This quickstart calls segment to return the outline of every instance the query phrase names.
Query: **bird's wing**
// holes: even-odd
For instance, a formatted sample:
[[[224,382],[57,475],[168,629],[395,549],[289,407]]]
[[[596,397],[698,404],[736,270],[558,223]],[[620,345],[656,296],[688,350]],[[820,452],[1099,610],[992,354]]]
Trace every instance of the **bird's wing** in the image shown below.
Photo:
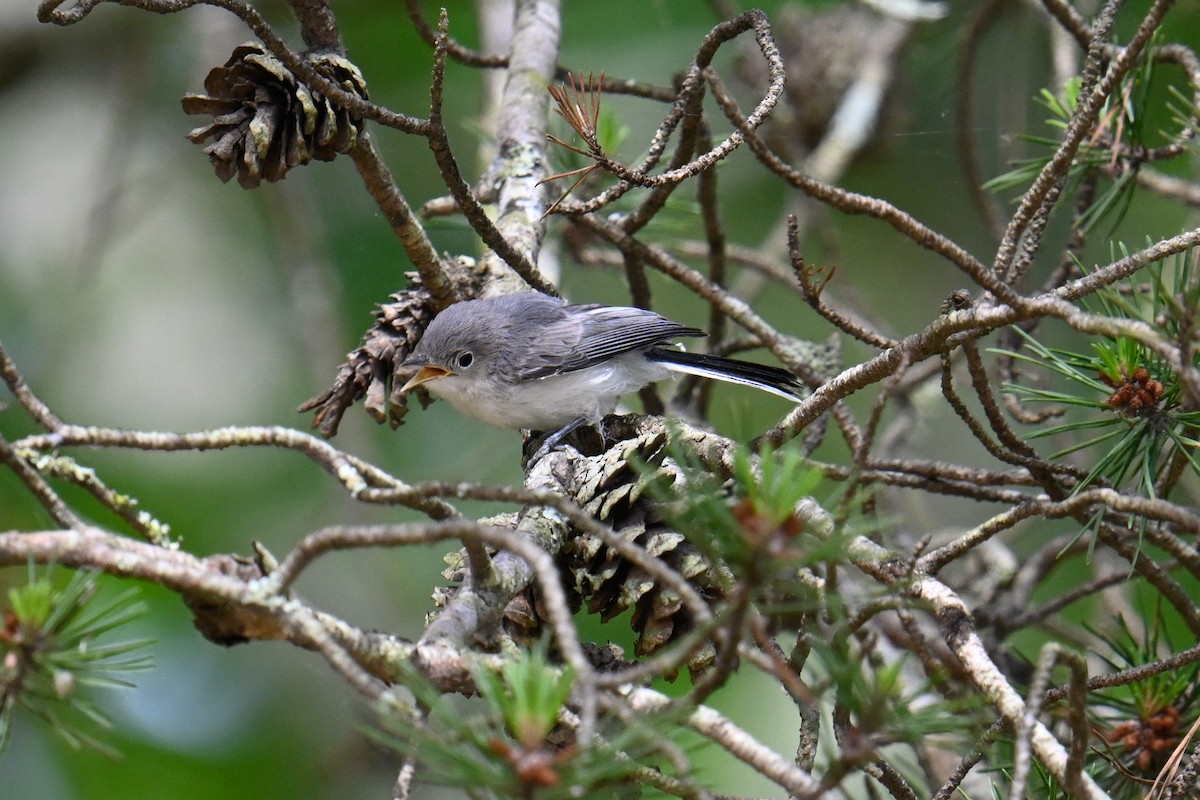
[[[523,365],[522,378],[531,379],[584,369],[624,353],[666,343],[678,337],[706,335],[702,330],[677,323],[650,311],[629,307],[612,307],[596,305],[569,305],[562,307],[562,316],[542,327],[537,336],[542,346],[529,349],[539,355]]]

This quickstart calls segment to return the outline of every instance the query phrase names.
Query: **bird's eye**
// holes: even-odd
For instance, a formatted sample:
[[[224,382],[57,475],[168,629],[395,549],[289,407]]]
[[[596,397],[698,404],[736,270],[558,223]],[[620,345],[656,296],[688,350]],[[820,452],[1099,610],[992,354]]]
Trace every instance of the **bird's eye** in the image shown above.
[[[474,359],[472,353],[468,351],[465,351],[458,354],[456,358],[456,364],[461,369],[469,368],[472,364]]]

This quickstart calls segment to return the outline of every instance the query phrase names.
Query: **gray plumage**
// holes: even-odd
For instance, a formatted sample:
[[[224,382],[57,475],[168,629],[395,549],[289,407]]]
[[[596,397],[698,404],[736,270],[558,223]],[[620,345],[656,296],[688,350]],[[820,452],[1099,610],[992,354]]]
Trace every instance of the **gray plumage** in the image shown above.
[[[405,365],[422,369],[402,389],[424,384],[464,413],[501,427],[550,431],[582,421],[594,424],[613,411],[619,397],[679,371],[750,385],[798,401],[798,382],[793,375],[777,368],[663,348],[677,338],[703,336],[705,332],[642,309],[593,305],[570,305],[546,295],[531,292],[498,296],[457,303],[434,318]]]

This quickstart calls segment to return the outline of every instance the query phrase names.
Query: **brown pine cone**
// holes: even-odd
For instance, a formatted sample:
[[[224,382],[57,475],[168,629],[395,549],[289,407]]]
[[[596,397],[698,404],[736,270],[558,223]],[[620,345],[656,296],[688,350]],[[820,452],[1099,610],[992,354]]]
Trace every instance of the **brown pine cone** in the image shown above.
[[[364,122],[306,85],[259,43],[247,43],[236,47],[226,64],[210,71],[204,83],[207,94],[187,94],[181,101],[186,114],[213,114],[211,123],[190,131],[187,138],[198,144],[213,139],[204,149],[222,182],[236,175],[242,188],[254,188],[264,179],[270,182],[281,180],[289,170],[315,159],[327,161],[352,149],[364,128]],[[342,88],[365,99],[368,93],[363,78],[356,66],[340,54],[314,53],[305,56],[317,71]]]

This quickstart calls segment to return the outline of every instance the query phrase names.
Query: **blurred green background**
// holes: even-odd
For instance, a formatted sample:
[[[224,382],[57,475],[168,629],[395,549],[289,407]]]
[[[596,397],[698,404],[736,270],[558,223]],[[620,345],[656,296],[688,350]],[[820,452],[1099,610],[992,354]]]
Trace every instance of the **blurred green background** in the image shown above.
[[[216,181],[204,155],[183,137],[203,120],[182,115],[178,101],[250,34],[230,14],[204,6],[166,17],[105,5],[77,26],[61,28],[37,24],[33,0],[0,3],[0,339],[35,390],[61,416],[74,423],[182,431],[238,424],[309,425],[295,406],[324,389],[371,320],[372,306],[403,286],[408,263],[347,158],[294,171],[285,181],[250,192]],[[269,642],[223,650],[201,639],[175,596],[145,586],[150,612],[129,634],[153,637],[156,670],[136,676],[139,688],[101,698],[118,725],[105,739],[124,753],[120,761],[71,750],[38,720],[20,717],[10,749],[0,760],[0,797],[61,800],[123,798],[388,798],[397,763],[360,734],[368,718],[359,699],[312,654]],[[321,470],[294,453],[259,450],[195,454],[73,451],[116,489],[131,493],[194,553],[247,552],[254,538],[281,555],[303,534],[328,523],[387,522],[415,518],[404,510],[358,506]],[[968,197],[954,153],[953,94],[956,49],[971,2],[958,2],[944,21],[919,26],[904,58],[893,111],[879,141],[842,181],[847,188],[884,197],[988,261],[994,247]],[[967,283],[954,269],[871,219],[826,214],[806,253],[839,268],[833,294],[856,303],[889,334],[909,334],[935,315],[944,296]],[[665,85],[688,64],[698,42],[717,19],[707,4],[681,0],[575,1],[566,5],[561,62],[569,67]],[[519,436],[461,419],[439,402],[393,433],[352,408],[334,443],[409,480],[440,478],[519,484]],[[310,571],[298,589],[313,604],[361,626],[417,637],[442,567],[440,548],[331,555]],[[1031,9],[1013,8],[985,41],[978,81],[976,128],[992,175],[1021,150],[1013,134],[1045,128],[1032,96],[1049,81],[1045,25]],[[417,116],[427,114],[430,55],[394,0],[333,2],[350,55],[367,77],[374,101]],[[734,243],[758,248],[788,206],[789,194],[742,151],[720,167],[727,232]],[[796,720],[779,709],[774,689],[751,675],[713,698],[714,705],[786,754],[794,750]],[[446,116],[460,162],[476,175],[483,138],[481,75],[451,64]],[[425,142],[376,128],[376,141],[413,206],[444,193]],[[745,440],[787,410],[783,402],[722,387],[714,404],[717,428]],[[627,299],[619,273],[563,262],[563,286],[574,301],[619,302]],[[910,530],[936,530],[976,520],[970,504],[904,498],[897,508]],[[922,456],[981,460],[944,416],[923,417],[912,443]],[[0,530],[44,528],[51,522],[7,471],[0,471]],[[1133,242],[1176,232],[1185,224],[1182,211],[1162,203],[1137,208],[1113,236]],[[798,335],[824,338],[829,332],[794,296],[773,290],[758,305],[769,320]],[[632,130],[620,158],[636,160],[661,109],[622,97],[611,102]],[[771,794],[769,785],[717,756],[705,760],[719,790]],[[704,325],[702,304],[652,275],[659,307],[683,322]],[[436,220],[428,228],[439,251],[478,254],[479,243],[460,220]],[[476,4],[447,1],[454,36],[473,46],[480,41]],[[0,408],[0,432],[10,440],[34,430],[22,410]],[[283,3],[271,2],[263,10],[296,43]],[[1199,30],[1193,2],[1173,19],[1176,31]],[[97,523],[120,527],[85,498],[70,494]],[[620,619],[594,636],[629,641]],[[25,570],[0,571],[0,589],[21,581]],[[695,215],[683,205],[682,222],[698,238]],[[425,785],[418,797],[457,796]],[[717,62],[731,82],[731,54]],[[761,4],[774,17],[781,3]]]

